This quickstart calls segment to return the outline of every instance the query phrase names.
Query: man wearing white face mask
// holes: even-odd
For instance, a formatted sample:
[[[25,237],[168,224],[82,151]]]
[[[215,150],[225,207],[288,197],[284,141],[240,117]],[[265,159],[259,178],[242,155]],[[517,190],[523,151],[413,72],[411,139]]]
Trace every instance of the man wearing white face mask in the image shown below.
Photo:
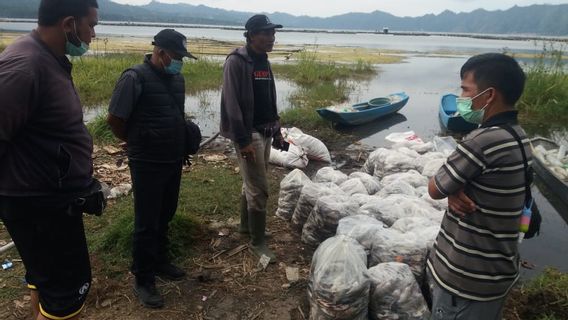
[[[133,184],[135,217],[134,221],[133,260],[131,271],[136,277],[134,291],[144,306],[154,308],[162,307],[164,302],[155,285],[155,276],[159,276],[172,280],[179,280],[184,277],[185,272],[171,263],[168,256],[168,224],[176,213],[184,153],[186,121],[184,116],[185,86],[184,76],[180,74],[183,66],[182,57],[196,58],[187,51],[186,37],[173,29],[164,29],[155,36],[153,53],[146,56],[144,63],[126,70],[117,82],[109,107],[108,123],[116,136],[127,143],[130,170]]]
[[[518,243],[522,235],[520,222],[524,209],[532,203],[530,192],[531,177],[530,170],[531,154],[525,132],[517,123],[517,112],[514,107],[524,89],[525,75],[516,60],[503,54],[490,53],[472,57],[461,68],[461,83],[462,93],[457,102],[459,112],[465,120],[481,126],[465,137],[438,172],[430,181],[428,188],[430,196],[435,199],[448,198],[449,207],[442,221],[441,229],[427,263],[428,276],[434,281],[432,319],[475,319],[494,320],[501,319],[502,308],[508,293],[519,277],[519,262]]]
[[[0,217],[12,237],[26,269],[25,279],[31,291],[32,319],[78,319],[91,285],[91,274],[89,256],[84,232],[82,211],[72,210],[70,203],[96,183],[92,176],[92,140],[83,122],[83,110],[71,76],[72,64],[66,56],[79,56],[85,53],[91,40],[95,35],[94,28],[98,22],[97,0],[41,0],[38,14],[38,27],[29,34],[18,39],[0,54],[0,163]]]

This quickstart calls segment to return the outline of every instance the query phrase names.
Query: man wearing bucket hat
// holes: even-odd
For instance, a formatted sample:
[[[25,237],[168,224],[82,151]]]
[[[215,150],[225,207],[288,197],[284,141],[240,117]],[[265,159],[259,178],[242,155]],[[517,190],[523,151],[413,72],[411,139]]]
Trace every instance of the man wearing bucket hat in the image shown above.
[[[241,198],[241,219],[239,231],[244,234],[250,234],[251,241],[250,246],[251,251],[258,257],[267,256],[271,262],[275,262],[275,255],[268,247],[265,239],[266,219],[266,207],[268,196],[267,168],[273,137],[278,143],[282,140],[276,102],[276,92],[273,74],[268,59],[267,53],[273,50],[275,39],[275,29],[282,28],[282,25],[272,23],[266,15],[254,15],[246,22],[245,29],[246,46],[238,48],[229,54],[224,65],[224,70],[221,106],[221,135],[233,140],[243,182]]]
[[[119,79],[114,90],[109,107],[108,123],[116,136],[127,143],[130,170],[133,184],[135,217],[134,222],[132,274],[136,277],[134,291],[144,306],[155,308],[163,307],[164,301],[155,285],[155,275],[172,280],[178,280],[184,277],[185,272],[171,263],[168,256],[168,225],[176,212],[184,154],[185,136],[185,116],[184,112],[185,90],[185,79],[180,73],[183,66],[183,57],[196,58],[186,50],[186,37],[173,29],[164,29],[153,38],[154,51],[145,57],[144,63],[127,69]]]

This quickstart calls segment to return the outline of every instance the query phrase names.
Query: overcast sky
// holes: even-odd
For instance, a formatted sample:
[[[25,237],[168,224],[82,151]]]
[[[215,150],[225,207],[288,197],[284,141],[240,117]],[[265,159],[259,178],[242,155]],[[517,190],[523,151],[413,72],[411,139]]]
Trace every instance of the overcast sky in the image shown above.
[[[305,15],[325,17],[350,12],[371,12],[377,10],[388,12],[397,16],[419,16],[430,13],[439,13],[447,9],[456,12],[469,12],[479,8],[491,10],[507,9],[515,5],[524,6],[535,4],[567,4],[568,0],[548,0],[544,1],[526,0],[409,0],[294,0],[279,0],[275,1],[261,0],[159,0],[159,2],[170,3],[185,3],[197,5],[201,4],[213,7],[239,11],[260,12],[284,12],[296,15]],[[111,0],[119,3],[136,5],[149,3],[151,0]]]

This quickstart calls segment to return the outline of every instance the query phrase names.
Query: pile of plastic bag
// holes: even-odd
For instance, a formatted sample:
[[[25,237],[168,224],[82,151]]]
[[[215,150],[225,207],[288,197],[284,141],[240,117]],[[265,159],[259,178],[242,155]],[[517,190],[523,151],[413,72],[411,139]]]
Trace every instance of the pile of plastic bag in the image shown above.
[[[444,163],[457,144],[453,139],[436,137],[432,142],[424,142],[411,132],[387,136],[393,144],[390,148],[379,148],[371,153],[360,172],[354,172],[349,175],[329,167],[322,168],[310,179],[294,170],[282,181],[278,216],[290,221],[292,228],[301,234],[302,241],[309,245],[320,245],[314,257],[310,279],[310,301],[312,309],[311,319],[358,319],[361,302],[356,298],[362,290],[357,286],[334,291],[334,286],[346,283],[362,283],[363,278],[367,279],[367,268],[374,268],[377,280],[371,286],[372,297],[370,301],[373,319],[419,319],[428,315],[419,289],[425,277],[425,262],[439,232],[442,219],[447,208],[447,200],[433,200],[428,193],[428,182]],[[360,255],[363,250],[366,269],[355,272],[353,265],[340,267],[339,261],[353,261],[353,250]],[[349,246],[344,239],[339,246],[338,237],[353,239]],[[361,249],[343,250],[356,242]],[[328,267],[321,264],[324,260],[328,262]],[[323,251],[327,258],[322,259]],[[337,276],[337,283],[332,281]]]

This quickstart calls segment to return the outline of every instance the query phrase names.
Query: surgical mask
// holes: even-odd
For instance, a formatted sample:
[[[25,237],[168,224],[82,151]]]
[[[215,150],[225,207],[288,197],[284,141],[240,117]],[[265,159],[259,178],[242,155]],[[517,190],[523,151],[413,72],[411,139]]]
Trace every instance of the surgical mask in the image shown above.
[[[171,61],[169,65],[168,66],[164,66],[164,71],[169,74],[178,74],[181,72],[183,65],[183,61],[181,60],[174,59],[172,58],[166,53],[167,54]]]
[[[458,97],[456,100],[458,113],[468,122],[475,124],[481,124],[484,118],[485,108],[489,105],[487,104],[479,110],[472,110],[473,100],[481,95],[486,92],[492,88],[488,88],[475,96],[471,98],[467,97]]]
[[[88,50],[89,49],[89,45],[84,42],[78,37],[77,32],[76,23],[74,22],[75,35],[74,35],[80,42],[80,46],[78,46],[69,41],[67,34],[68,33],[65,34],[66,38],[66,46],[65,50],[67,55],[74,56],[81,56],[85,54]]]

